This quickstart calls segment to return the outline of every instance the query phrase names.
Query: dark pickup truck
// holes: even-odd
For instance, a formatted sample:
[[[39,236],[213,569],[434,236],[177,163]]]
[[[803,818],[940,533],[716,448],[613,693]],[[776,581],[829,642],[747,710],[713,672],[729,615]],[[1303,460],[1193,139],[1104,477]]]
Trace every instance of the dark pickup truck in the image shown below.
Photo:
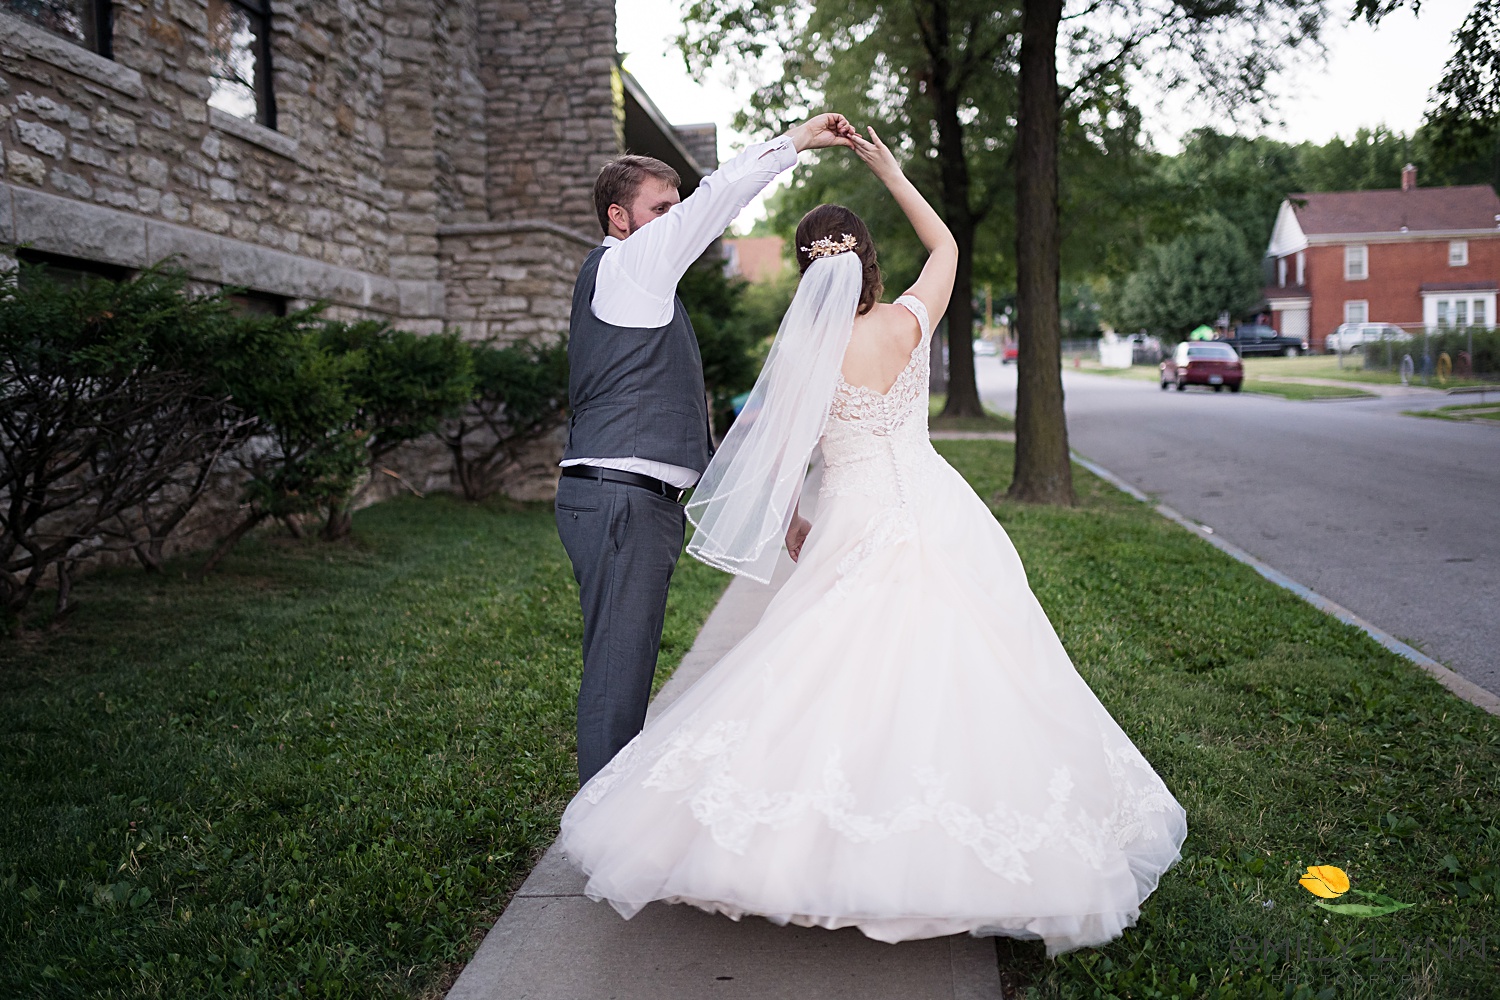
[[[1219,341],[1233,346],[1241,357],[1256,355],[1274,355],[1295,356],[1310,351],[1310,345],[1306,340],[1279,335],[1273,327],[1261,324],[1242,324],[1233,328],[1233,335]]]

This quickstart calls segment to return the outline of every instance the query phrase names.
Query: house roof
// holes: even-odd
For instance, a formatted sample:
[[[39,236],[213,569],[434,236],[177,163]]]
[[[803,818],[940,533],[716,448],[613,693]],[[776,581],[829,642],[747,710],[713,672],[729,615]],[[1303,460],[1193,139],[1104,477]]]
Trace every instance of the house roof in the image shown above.
[[[1279,212],[1268,253],[1278,256],[1304,248],[1311,243],[1336,242],[1340,236],[1393,236],[1430,234],[1492,232],[1500,234],[1500,198],[1489,184],[1464,186],[1334,192],[1297,193],[1288,195]]]
[[[1489,185],[1464,186],[1291,194],[1287,199],[1293,204],[1300,227],[1309,237],[1324,234],[1443,231],[1494,229],[1500,220],[1500,198]]]
[[[1497,291],[1497,282],[1493,280],[1482,281],[1454,282],[1425,282],[1420,285],[1420,292],[1427,293],[1461,291]]]

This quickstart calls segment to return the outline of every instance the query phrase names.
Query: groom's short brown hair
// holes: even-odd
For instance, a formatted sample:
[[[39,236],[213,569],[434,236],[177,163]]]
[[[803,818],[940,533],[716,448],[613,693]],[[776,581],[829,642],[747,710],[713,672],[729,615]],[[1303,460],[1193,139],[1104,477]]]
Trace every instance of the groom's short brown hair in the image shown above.
[[[598,176],[594,188],[594,200],[601,228],[606,235],[609,231],[608,208],[617,203],[628,210],[647,175],[679,188],[682,181],[677,171],[665,162],[651,157],[638,155],[623,155],[606,164]]]

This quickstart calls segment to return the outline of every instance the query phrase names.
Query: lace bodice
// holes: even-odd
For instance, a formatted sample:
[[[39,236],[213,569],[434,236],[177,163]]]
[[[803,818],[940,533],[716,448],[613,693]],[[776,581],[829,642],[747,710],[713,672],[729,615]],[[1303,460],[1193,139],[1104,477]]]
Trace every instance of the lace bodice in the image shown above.
[[[919,410],[923,420],[924,430],[930,375],[929,346],[931,332],[926,306],[915,296],[903,295],[895,301],[911,311],[918,321],[921,332],[919,343],[912,353],[907,365],[887,392],[881,393],[867,387],[850,385],[839,373],[830,413],[833,420],[859,423],[862,430],[879,435],[890,434]]]
[[[825,469],[819,497],[861,495],[876,499],[889,508],[906,508],[912,488],[929,462],[940,461],[928,440],[929,356],[931,331],[926,308],[920,299],[907,295],[895,301],[910,310],[919,322],[921,337],[906,366],[886,393],[847,384],[840,373],[821,443]]]

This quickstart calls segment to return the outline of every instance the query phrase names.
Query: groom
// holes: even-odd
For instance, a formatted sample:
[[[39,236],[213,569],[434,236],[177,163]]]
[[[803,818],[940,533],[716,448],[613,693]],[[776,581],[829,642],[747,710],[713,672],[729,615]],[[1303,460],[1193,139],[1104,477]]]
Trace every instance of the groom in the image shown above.
[[[583,674],[577,710],[579,783],[586,782],[642,729],[662,631],[669,583],[685,536],[684,497],[706,468],[711,451],[702,364],[694,331],[675,287],[685,272],[749,202],[805,150],[852,144],[853,128],[841,114],[815,116],[777,139],[751,146],[704,179],[685,201],[678,199],[679,176],[668,164],[646,156],[623,156],[604,166],[595,184],[595,205],[605,240],[585,258],[575,286],[568,343],[571,420],[555,508],[557,526],[578,582],[584,623]]]

